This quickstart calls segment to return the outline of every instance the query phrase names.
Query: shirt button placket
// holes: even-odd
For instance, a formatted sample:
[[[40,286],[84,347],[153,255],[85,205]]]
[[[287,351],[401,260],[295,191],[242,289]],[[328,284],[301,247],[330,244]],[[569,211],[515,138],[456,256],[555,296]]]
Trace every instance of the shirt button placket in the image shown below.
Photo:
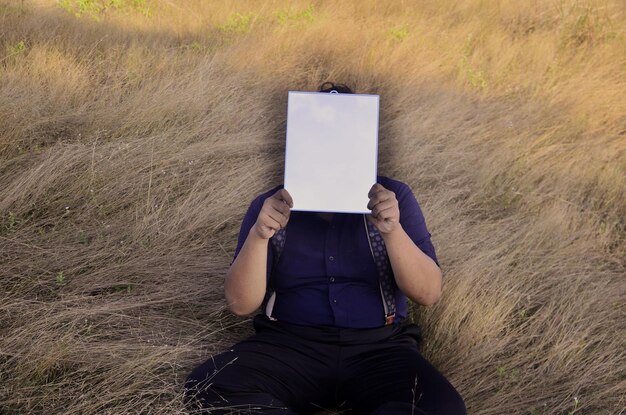
[[[335,319],[337,323],[337,308],[338,304],[337,291],[339,288],[336,283],[336,277],[338,270],[338,265],[334,255],[337,250],[337,232],[334,226],[332,226],[327,229],[325,253],[326,259],[326,265],[329,287],[328,293],[331,306],[335,315]]]

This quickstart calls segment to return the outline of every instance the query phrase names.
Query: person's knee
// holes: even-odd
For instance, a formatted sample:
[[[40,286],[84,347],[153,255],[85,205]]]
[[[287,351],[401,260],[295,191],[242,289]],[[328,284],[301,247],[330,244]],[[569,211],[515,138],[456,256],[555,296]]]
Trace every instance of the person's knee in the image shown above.
[[[457,394],[456,396],[452,396],[438,407],[430,409],[420,408],[414,404],[406,402],[387,402],[376,408],[370,415],[426,415],[430,414],[453,415],[466,415],[466,409],[462,398]]]
[[[458,392],[455,389],[454,392],[449,394],[446,398],[443,403],[443,407],[441,410],[441,414],[458,415],[466,415],[466,409],[464,401]]]
[[[372,412],[368,415],[427,415],[427,413],[418,408],[414,405],[410,403],[404,402],[388,402],[383,404],[377,408]]]
[[[195,368],[188,376],[185,382],[183,391],[185,404],[189,407],[194,408],[205,407],[223,402],[221,395],[212,387],[212,382],[216,369],[210,360]]]
[[[441,389],[437,395],[432,395],[427,399],[423,399],[423,395],[416,399],[412,396],[402,396],[398,395],[390,398],[387,402],[381,404],[369,415],[389,415],[412,414],[416,415],[420,414],[455,415],[466,415],[466,409],[464,401],[461,396],[450,383],[448,388]],[[360,411],[364,413],[370,411]]]

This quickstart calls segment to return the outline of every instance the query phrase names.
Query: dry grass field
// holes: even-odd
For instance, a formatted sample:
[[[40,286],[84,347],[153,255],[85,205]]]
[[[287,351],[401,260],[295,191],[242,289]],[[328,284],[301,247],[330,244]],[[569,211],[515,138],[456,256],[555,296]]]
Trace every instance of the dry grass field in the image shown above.
[[[433,307],[413,307],[413,318],[425,329],[424,355],[446,375],[464,397],[470,414],[622,414],[626,407],[626,195],[626,4],[621,0],[309,1],[97,0],[0,0],[0,414],[180,414],[182,382],[191,368],[251,332],[249,320],[229,314],[222,293],[222,281],[233,254],[241,219],[253,197],[282,181],[287,90],[314,90],[324,81],[344,82],[359,92],[381,95],[379,173],[409,183],[422,207],[445,274],[443,299]]]

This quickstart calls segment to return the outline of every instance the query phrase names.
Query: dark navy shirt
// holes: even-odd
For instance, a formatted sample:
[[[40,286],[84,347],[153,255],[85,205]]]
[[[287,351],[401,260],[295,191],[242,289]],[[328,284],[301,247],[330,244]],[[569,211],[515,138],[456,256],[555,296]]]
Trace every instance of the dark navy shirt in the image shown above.
[[[274,271],[272,245],[268,243],[267,271],[276,294],[272,316],[281,321],[303,325],[321,325],[356,328],[370,328],[384,325],[384,309],[380,293],[377,269],[370,250],[362,214],[335,213],[330,223],[313,212],[292,211],[286,229],[286,244]],[[400,223],[408,235],[418,247],[438,264],[434,248],[420,208],[409,186],[399,181],[378,175],[377,182],[394,192],[399,203]],[[284,186],[280,185],[254,198],[243,220],[233,261],[237,256],[258,216],[265,200]],[[397,321],[407,318],[407,297],[396,287]]]

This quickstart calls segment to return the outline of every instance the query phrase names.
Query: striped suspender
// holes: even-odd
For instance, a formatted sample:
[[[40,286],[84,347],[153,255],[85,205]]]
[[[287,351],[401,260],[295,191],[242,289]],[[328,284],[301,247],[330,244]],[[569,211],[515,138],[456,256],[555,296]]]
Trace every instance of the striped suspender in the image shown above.
[[[384,319],[387,326],[395,321],[396,311],[394,280],[392,270],[387,253],[384,241],[376,227],[368,221],[365,214],[363,216],[364,224],[370,250],[378,271],[380,292],[385,314]],[[279,259],[284,249],[286,238],[286,228],[282,228],[275,233],[270,240],[273,251],[273,269],[275,270]],[[267,281],[267,289],[263,305],[266,315],[273,320],[272,313],[276,294],[269,281]]]

